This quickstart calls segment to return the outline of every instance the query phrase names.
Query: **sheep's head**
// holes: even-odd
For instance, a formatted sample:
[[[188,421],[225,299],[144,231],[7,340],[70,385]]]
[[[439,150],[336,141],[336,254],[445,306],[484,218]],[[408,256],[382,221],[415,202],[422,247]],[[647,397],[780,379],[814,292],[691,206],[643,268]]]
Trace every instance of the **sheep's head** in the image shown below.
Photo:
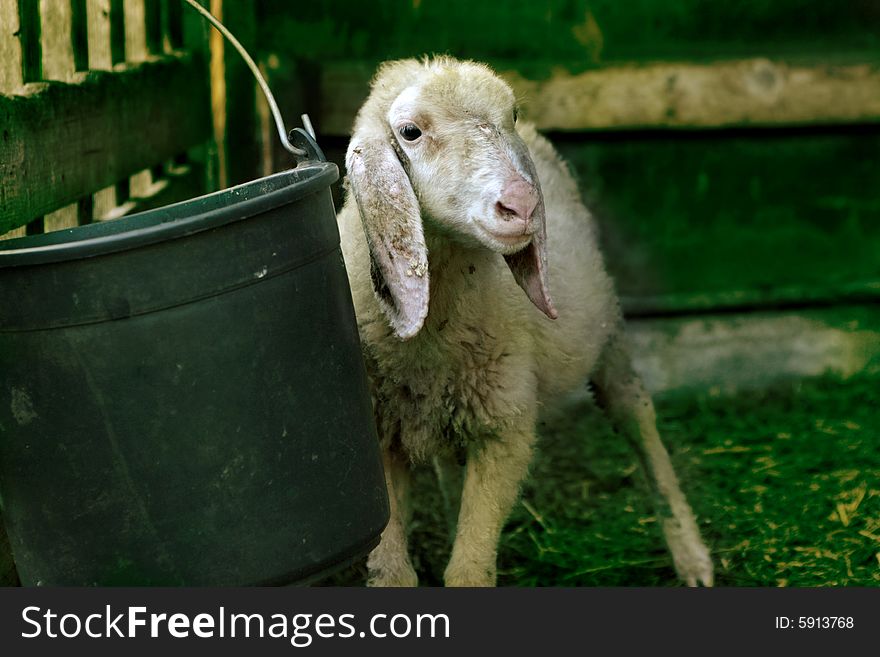
[[[346,160],[351,188],[357,202],[371,251],[373,283],[380,302],[398,336],[408,339],[419,331],[427,314],[429,289],[427,258],[422,221],[454,240],[489,249],[504,256],[517,281],[534,304],[550,318],[557,316],[547,288],[544,207],[539,179],[525,143],[516,132],[516,101],[511,88],[484,65],[444,58],[419,63],[412,59],[383,65],[373,83],[372,92],[358,116]]]

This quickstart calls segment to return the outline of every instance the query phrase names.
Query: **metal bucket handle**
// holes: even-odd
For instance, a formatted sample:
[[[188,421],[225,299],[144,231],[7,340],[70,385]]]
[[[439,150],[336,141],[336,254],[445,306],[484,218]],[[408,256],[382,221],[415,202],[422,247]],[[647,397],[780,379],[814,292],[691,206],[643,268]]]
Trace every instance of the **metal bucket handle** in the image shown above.
[[[189,5],[211,23],[233,46],[239,53],[254,76],[262,91],[270,108],[282,146],[295,157],[298,165],[310,161],[326,161],[326,158],[315,140],[315,134],[307,114],[302,114],[302,119],[305,129],[296,128],[287,133],[278,105],[258,67],[246,50],[230,31],[212,14],[195,0],[185,0]]]

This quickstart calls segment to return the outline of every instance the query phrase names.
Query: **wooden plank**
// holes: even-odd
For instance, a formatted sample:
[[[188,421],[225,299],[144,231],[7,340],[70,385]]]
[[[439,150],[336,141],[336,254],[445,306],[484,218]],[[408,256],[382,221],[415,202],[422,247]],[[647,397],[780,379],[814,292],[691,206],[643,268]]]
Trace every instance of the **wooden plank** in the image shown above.
[[[13,239],[26,236],[27,232],[26,226],[22,226],[4,234],[0,235],[0,240],[4,240]]]
[[[125,50],[126,62],[133,63],[145,61],[149,56],[147,32],[147,13],[146,0],[124,0]],[[149,170],[143,170],[130,177],[129,183],[131,196],[148,196],[153,186],[153,179]]]
[[[154,0],[124,0],[125,24],[125,44],[126,60],[131,63],[145,61],[154,53],[161,52],[161,24],[160,5]],[[159,192],[163,186],[162,182],[155,179],[150,169],[145,169],[130,177],[129,184],[130,197],[147,198]]]
[[[260,175],[267,176],[271,175],[274,171],[273,134],[275,130],[273,118],[268,103],[262,93],[257,88],[256,99],[256,108],[259,125],[261,150],[260,159]],[[266,80],[269,81],[268,68],[262,61],[259,65],[260,70]]]
[[[155,182],[150,195],[146,197],[130,197],[126,201],[108,209],[106,213],[100,215],[96,214],[96,220],[105,221],[117,219],[134,213],[141,212],[165,206],[169,204],[191,199],[203,193],[205,173],[200,164],[188,164],[180,166],[176,165],[166,169],[165,176]]]
[[[880,281],[867,281],[818,287],[814,286],[775,287],[762,289],[729,290],[700,293],[670,293],[652,296],[621,296],[621,304],[626,316],[632,318],[643,318],[725,312],[748,312],[760,309],[774,310],[789,307],[799,308],[807,306],[818,307],[845,304],[876,303],[880,300]]]
[[[131,176],[129,182],[130,195],[133,197],[142,198],[148,197],[159,191],[161,185],[160,181],[155,180],[150,169],[144,169]]]
[[[0,97],[0,124],[8,127],[10,139],[0,142],[0,232],[25,224],[32,218],[52,211],[147,167],[166,160],[210,137],[210,123],[207,85],[204,70],[188,57],[180,55],[113,73],[92,73],[79,85],[51,85],[27,96]]]
[[[44,232],[51,232],[79,226],[79,217],[78,204],[71,204],[49,213],[44,216],[43,228]]]
[[[818,376],[830,371],[845,378],[864,371],[877,371],[880,366],[880,310],[874,305],[778,313],[757,313],[628,321],[626,330],[632,345],[634,366],[649,389],[654,393],[707,390],[716,394],[732,393],[740,389],[761,388],[779,381]]]
[[[44,217],[43,232],[51,232],[76,227],[80,225],[79,216],[79,204],[75,203],[46,214]]]
[[[19,90],[23,84],[22,61],[22,48],[20,38],[20,22],[17,0],[0,0],[0,94],[10,94]]]
[[[852,123],[880,121],[880,66],[876,63],[853,64],[837,66],[824,64],[809,66],[757,58],[705,65],[684,63],[659,63],[646,66],[621,66],[574,75],[558,74],[545,81],[528,81],[514,72],[506,75],[518,96],[525,99],[526,114],[544,130],[575,130],[609,128],[677,127],[700,128]]]
[[[877,51],[880,4],[875,0],[737,0],[733,3],[702,0],[375,0],[363,1],[311,0],[299,11],[292,9],[290,0],[260,0],[262,52],[275,52],[283,59],[357,59],[375,62],[429,52],[457,54],[492,63],[516,60],[518,70],[528,67],[538,79],[561,64],[578,73],[603,62],[698,61],[764,56],[784,58],[795,52],[818,57],[849,50]]]
[[[70,82],[75,79],[76,70],[73,43],[73,12],[70,0],[40,0],[41,38],[43,79]]]
[[[111,0],[87,0],[88,57],[89,68],[93,70],[111,70],[113,66],[111,31]]]
[[[202,194],[205,174],[201,166],[194,164],[189,164],[178,166],[166,166],[164,176],[157,182],[149,195],[130,199],[133,204],[132,212],[140,212],[162,207],[169,204],[191,199]]]
[[[758,58],[705,63],[660,63],[609,66],[574,75],[561,71],[544,80],[529,79],[513,70],[500,69],[522,102],[523,116],[543,130],[573,130],[668,128],[717,128],[747,126],[790,126],[794,125],[880,123],[880,64],[875,56],[864,56],[861,63],[798,63]],[[368,93],[372,70],[362,64],[334,64],[323,68],[320,87],[321,101],[320,132],[330,135],[347,135],[356,113]]]
[[[88,54],[89,68],[93,70],[103,70],[108,71],[113,69],[112,22],[111,17],[112,5],[110,0],[87,0]],[[98,220],[109,215],[118,204],[115,184],[96,191],[92,197],[92,215],[91,220]]]
[[[124,0],[125,54],[126,61],[131,63],[145,61],[150,53],[147,46],[146,13],[145,0]]]
[[[113,185],[100,190],[94,193],[92,197],[92,221],[98,221],[104,220],[111,216],[114,209],[118,206],[116,185]]]
[[[77,79],[73,35],[73,7],[70,0],[40,0],[41,43],[43,79],[50,81],[73,82]],[[79,224],[78,208],[75,203],[51,212],[46,213],[43,219],[43,232],[50,232],[75,227]]]
[[[239,54],[231,45],[226,42],[218,31],[212,29],[209,39],[212,94],[212,111],[214,123],[214,136],[218,152],[219,183],[221,188],[247,181],[259,175],[260,167],[259,125],[256,111],[254,78]],[[220,20],[233,27],[236,38],[250,51],[254,51],[256,43],[256,27],[255,10],[253,4],[224,0],[210,0],[210,11]]]
[[[217,149],[217,181],[220,188],[229,187],[229,180],[226,139],[227,118],[226,111],[226,100],[227,96],[226,81],[225,42],[221,34],[212,27],[208,36],[210,61],[211,101],[213,133],[214,142]],[[209,10],[221,22],[226,20],[223,12],[224,4],[221,0],[210,0]]]

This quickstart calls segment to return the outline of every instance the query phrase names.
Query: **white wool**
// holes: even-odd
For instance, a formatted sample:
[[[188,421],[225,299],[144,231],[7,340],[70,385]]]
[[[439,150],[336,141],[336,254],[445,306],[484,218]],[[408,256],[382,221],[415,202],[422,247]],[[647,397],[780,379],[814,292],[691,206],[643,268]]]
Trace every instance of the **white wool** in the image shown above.
[[[392,504],[392,519],[369,563],[372,584],[414,585],[416,581],[406,547],[406,491],[410,464],[461,453],[467,458],[457,536],[446,578],[447,585],[493,585],[497,539],[530,462],[539,412],[595,377],[611,399],[610,409],[624,424],[633,419],[643,448],[655,473],[670,526],[667,536],[682,577],[689,583],[711,584],[711,563],[686,502],[680,492],[650,415],[638,415],[651,404],[630,368],[624,352],[619,304],[599,250],[596,225],[581,200],[575,180],[550,143],[529,124],[508,119],[514,99],[508,86],[483,65],[442,58],[422,61],[408,60],[384,64],[374,80],[372,94],[355,121],[352,150],[365,140],[390,140],[407,171],[420,206],[428,263],[429,296],[426,319],[414,336],[404,341],[396,335],[372,285],[370,251],[358,206],[350,192],[337,218],[370,382]],[[474,237],[469,218],[490,211],[506,176],[517,175],[515,157],[502,167],[480,144],[491,128],[503,140],[514,129],[528,148],[544,197],[549,288],[559,317],[553,321],[535,307],[517,283],[503,256]],[[422,144],[414,147],[395,136],[399,123],[418,121],[425,133]],[[395,199],[400,190],[391,189],[381,202]]]

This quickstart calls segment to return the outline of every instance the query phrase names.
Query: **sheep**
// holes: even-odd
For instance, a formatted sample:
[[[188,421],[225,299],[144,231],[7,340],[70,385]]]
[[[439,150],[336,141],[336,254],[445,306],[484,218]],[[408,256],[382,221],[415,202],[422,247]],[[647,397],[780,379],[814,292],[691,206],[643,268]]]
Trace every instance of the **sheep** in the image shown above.
[[[511,88],[486,65],[445,56],[385,62],[374,75],[369,96],[357,114],[346,156],[346,197],[337,219],[371,388],[390,502],[390,519],[367,562],[369,586],[416,586],[418,580],[408,554],[407,537],[409,475],[412,465],[433,460],[442,484],[456,479],[456,460],[465,457],[455,535],[443,582],[448,586],[493,586],[496,580],[497,547],[502,528],[517,499],[535,448],[538,415],[590,380],[614,425],[635,444],[645,463],[677,574],[687,585],[713,585],[713,564],[657,431],[652,401],[630,364],[618,300],[597,244],[597,229],[563,160],[533,125],[518,120],[516,100]]]

